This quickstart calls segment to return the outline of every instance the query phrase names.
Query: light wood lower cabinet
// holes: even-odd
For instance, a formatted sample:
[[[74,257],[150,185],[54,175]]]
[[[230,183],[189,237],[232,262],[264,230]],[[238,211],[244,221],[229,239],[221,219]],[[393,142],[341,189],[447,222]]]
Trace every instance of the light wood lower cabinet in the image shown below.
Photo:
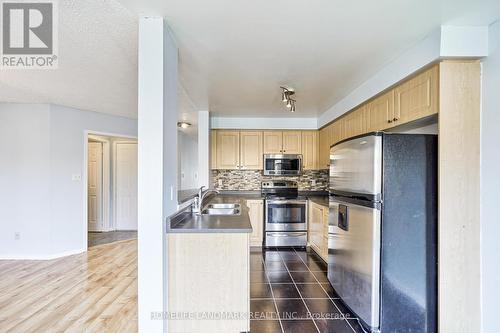
[[[317,204],[309,200],[309,210],[308,229],[309,245],[323,260],[327,261],[328,253],[328,207]]]
[[[247,200],[246,203],[249,209],[249,216],[253,230],[250,236],[250,246],[257,246],[259,247],[263,245],[264,227],[264,209],[262,198],[257,200]]]
[[[184,234],[168,234],[167,266],[168,282],[168,301],[167,308],[170,314],[180,316],[172,320],[167,320],[168,332],[180,333],[185,332],[249,332],[250,296],[249,234],[245,233],[208,233],[202,234],[186,233]],[[241,314],[241,317],[229,317],[214,320],[208,316],[211,314]],[[183,313],[192,315],[180,317]]]

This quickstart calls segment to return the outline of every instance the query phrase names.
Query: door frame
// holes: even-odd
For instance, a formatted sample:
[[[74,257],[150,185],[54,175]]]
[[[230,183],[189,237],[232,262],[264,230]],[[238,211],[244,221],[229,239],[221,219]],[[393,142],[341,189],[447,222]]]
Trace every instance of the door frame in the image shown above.
[[[105,139],[100,138],[96,136],[92,133],[87,135],[87,144],[90,139],[102,144],[102,194],[102,200],[101,204],[102,212],[102,225],[103,227],[100,231],[104,232],[113,230],[110,219],[110,167],[111,160],[110,151],[110,141]]]
[[[83,131],[83,148],[82,155],[83,153],[82,177],[81,186],[83,194],[83,212],[82,229],[83,233],[82,238],[84,242],[83,247],[84,251],[88,251],[88,176],[88,143],[89,135],[105,136],[121,138],[125,140],[130,139],[134,139],[138,141],[138,137],[131,135],[108,132],[97,131],[95,130],[87,129]]]
[[[120,144],[137,144],[138,146],[138,140],[132,141],[134,140],[126,140],[132,138],[124,138],[124,140],[122,141],[114,141],[113,144],[113,157],[112,155],[113,161],[112,165],[113,175],[113,179],[111,191],[112,191],[113,205],[112,210],[113,214],[112,225],[113,230],[116,230],[117,225],[116,221],[117,211],[117,182],[116,178],[117,172],[117,145]]]

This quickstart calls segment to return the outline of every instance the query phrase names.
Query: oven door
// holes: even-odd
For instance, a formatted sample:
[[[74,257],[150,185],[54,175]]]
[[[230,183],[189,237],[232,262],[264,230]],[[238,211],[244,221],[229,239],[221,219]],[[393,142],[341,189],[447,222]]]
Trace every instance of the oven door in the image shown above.
[[[307,201],[301,200],[266,200],[266,208],[265,212],[266,224],[266,231],[307,231]]]
[[[264,155],[264,175],[280,175],[285,176],[290,175],[298,175],[301,173],[302,163],[302,155]]]

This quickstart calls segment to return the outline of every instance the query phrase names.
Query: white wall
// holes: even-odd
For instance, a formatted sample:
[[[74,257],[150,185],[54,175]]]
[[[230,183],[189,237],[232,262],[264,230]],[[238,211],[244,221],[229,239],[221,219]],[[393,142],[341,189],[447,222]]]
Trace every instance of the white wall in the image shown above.
[[[85,170],[87,151],[87,131],[129,136],[137,136],[137,120],[113,116],[55,105],[9,104],[0,104],[2,119],[0,126],[1,136],[0,151],[7,151],[1,156],[8,156],[8,152],[20,151],[22,158],[13,158],[9,164],[9,170],[18,170],[18,177],[7,181],[6,191],[2,191],[2,196],[11,191],[7,217],[0,226],[0,237],[6,237],[6,242],[0,242],[0,257],[33,258],[50,258],[84,251],[87,245],[86,190],[86,177]],[[21,239],[12,243],[13,226],[21,229]],[[8,142],[8,137],[16,138],[14,145]],[[74,175],[80,176],[81,180],[71,180]],[[6,177],[9,173],[2,172],[2,179]]]
[[[483,70],[481,136],[481,233],[482,273],[482,289],[483,333],[498,331],[498,301],[500,297],[500,287],[499,283],[500,269],[500,221],[498,208],[500,195],[500,178],[499,174],[500,166],[500,20],[489,27],[489,55],[483,63]]]
[[[190,135],[178,129],[179,136],[178,134],[179,168],[179,190],[197,189],[198,185],[198,135]]]
[[[51,224],[54,229],[52,235],[53,253],[63,253],[69,249],[75,248],[75,244],[80,243],[81,249],[86,249],[87,235],[86,229],[87,217],[86,192],[87,176],[85,172],[87,145],[86,131],[116,135],[130,136],[137,137],[137,121],[132,119],[79,110],[52,104],[50,113],[51,181],[51,209],[52,213]],[[82,181],[78,182],[72,181],[71,176],[80,173]]]
[[[50,109],[49,105],[31,104],[2,104],[0,106],[0,230],[0,258],[42,258],[52,254],[50,239],[51,228],[50,219],[50,178],[49,115]],[[15,232],[20,233],[20,240],[15,240]]]
[[[205,186],[209,188],[210,180],[210,147],[211,149],[210,140],[210,116],[208,111],[199,111],[198,114],[198,182],[197,187]]]

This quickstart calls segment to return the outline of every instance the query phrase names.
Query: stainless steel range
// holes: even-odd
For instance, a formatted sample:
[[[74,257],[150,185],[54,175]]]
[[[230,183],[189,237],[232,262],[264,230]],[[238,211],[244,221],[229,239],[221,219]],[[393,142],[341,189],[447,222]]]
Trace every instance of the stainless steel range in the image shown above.
[[[305,247],[307,244],[307,199],[298,195],[298,186],[296,182],[284,180],[275,180],[271,181],[266,181],[261,183],[261,191],[265,198],[265,247]]]

